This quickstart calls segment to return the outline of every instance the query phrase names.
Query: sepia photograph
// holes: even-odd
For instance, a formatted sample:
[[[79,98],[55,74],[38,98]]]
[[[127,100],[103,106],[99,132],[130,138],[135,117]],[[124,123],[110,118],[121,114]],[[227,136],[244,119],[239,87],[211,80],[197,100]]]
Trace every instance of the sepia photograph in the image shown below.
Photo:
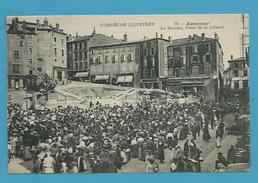
[[[251,172],[250,147],[249,75],[249,14],[172,14],[170,15],[118,15],[84,16],[80,15],[58,16],[6,16],[8,75],[8,104],[7,109],[8,137],[8,173],[35,174],[140,173],[152,173]]]

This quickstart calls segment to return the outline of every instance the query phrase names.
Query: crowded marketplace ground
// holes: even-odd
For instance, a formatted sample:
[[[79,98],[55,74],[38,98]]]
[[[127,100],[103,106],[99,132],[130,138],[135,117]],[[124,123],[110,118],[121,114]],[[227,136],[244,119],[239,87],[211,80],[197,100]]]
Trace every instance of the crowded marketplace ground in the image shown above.
[[[9,173],[84,173],[131,172],[206,172],[226,170],[229,165],[236,162],[235,146],[238,136],[231,133],[231,127],[236,124],[240,115],[246,112],[245,106],[241,106],[237,102],[219,104],[212,101],[206,101],[187,103],[172,102],[147,99],[143,97],[132,104],[125,101],[111,105],[100,102],[90,102],[89,106],[82,107],[77,105],[53,106],[38,110],[34,109],[25,109],[13,101],[8,104],[8,129],[9,169]]]

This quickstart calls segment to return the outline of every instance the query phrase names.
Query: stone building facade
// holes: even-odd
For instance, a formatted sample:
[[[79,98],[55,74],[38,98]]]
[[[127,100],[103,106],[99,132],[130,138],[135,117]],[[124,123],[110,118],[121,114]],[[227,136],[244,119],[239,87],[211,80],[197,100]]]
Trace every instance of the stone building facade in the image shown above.
[[[248,58],[243,57],[237,58],[234,59],[232,54],[230,60],[228,60],[229,66],[225,72],[224,75],[224,82],[227,89],[226,92],[227,97],[232,100],[237,99],[241,100],[243,102],[248,102],[249,100],[249,79],[250,79],[248,62]]]
[[[89,80],[90,65],[89,61],[91,57],[90,47],[99,46],[107,44],[118,43],[122,43],[123,41],[118,39],[101,34],[97,34],[94,29],[93,34],[84,36],[79,36],[77,33],[75,37],[73,37],[70,35],[68,36],[67,47],[67,60],[68,76],[70,79],[83,81],[84,80]]]
[[[92,47],[91,50],[92,56],[90,60],[90,73],[92,81],[98,83],[105,83],[126,86],[139,86],[140,73],[139,69],[140,61],[140,42],[124,42],[124,43],[104,45],[100,46]]]
[[[49,24],[47,19],[41,24],[39,20],[35,23],[23,21],[19,21],[18,18],[13,18],[12,23],[8,25],[7,35],[8,37],[8,59],[9,71],[8,75],[9,81],[9,87],[18,89],[21,88],[25,88],[29,83],[32,78],[47,79],[57,83],[61,83],[66,82],[66,72],[67,67],[66,56],[66,35],[60,27],[61,26],[57,23],[55,27],[53,27]]]
[[[35,33],[30,31],[25,32],[27,33],[19,34],[8,34],[8,84],[9,88],[14,88],[18,89],[26,87],[28,76],[33,74],[33,69],[37,67],[37,64],[32,61],[37,59],[37,56],[35,50],[36,50],[36,46],[37,38]]]
[[[167,48],[169,45],[171,41],[171,37],[169,37],[169,40],[165,39],[163,39],[162,33],[159,39],[157,34],[155,38],[141,41],[141,73],[141,77],[140,84],[142,88],[164,89],[164,82],[168,75],[167,54]]]
[[[168,71],[167,88],[169,91],[180,92],[190,91],[191,92],[197,93],[200,95],[204,95],[208,99],[214,100],[220,98],[219,94],[220,90],[223,86],[223,70],[224,66],[223,61],[223,53],[221,45],[220,45],[218,36],[215,32],[214,38],[207,38],[204,33],[200,36],[194,34],[193,36],[191,35],[187,38],[178,39],[172,40],[172,44],[168,48]]]

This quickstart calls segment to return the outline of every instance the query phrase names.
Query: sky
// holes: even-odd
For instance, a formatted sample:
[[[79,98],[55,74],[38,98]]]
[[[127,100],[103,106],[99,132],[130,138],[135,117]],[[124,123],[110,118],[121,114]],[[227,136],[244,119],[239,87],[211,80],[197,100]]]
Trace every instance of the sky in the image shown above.
[[[115,16],[61,16],[18,16],[19,20],[24,20],[36,23],[37,18],[42,23],[45,18],[47,18],[49,23],[53,26],[58,22],[65,33],[75,35],[77,31],[80,36],[92,34],[95,27],[96,33],[101,33],[109,36],[113,35],[115,38],[122,39],[124,34],[126,33],[129,41],[141,40],[145,36],[148,38],[154,38],[158,31],[158,35],[163,34],[163,38],[167,38],[171,35],[172,39],[184,38],[194,34],[200,35],[204,32],[206,37],[214,38],[214,32],[218,34],[220,43],[224,53],[224,61],[225,67],[228,67],[227,61],[232,54],[236,58],[241,56],[240,48],[241,48],[240,36],[243,31],[243,26],[241,16],[241,14],[207,14],[203,15],[139,15],[135,16],[131,15]],[[245,27],[249,28],[248,17],[246,14]],[[7,17],[7,22],[10,23],[13,17]],[[137,23],[147,23],[147,26],[142,26]],[[114,22],[118,24],[120,26],[114,26]],[[129,26],[130,23],[133,26]],[[244,31],[248,31],[248,29]]]

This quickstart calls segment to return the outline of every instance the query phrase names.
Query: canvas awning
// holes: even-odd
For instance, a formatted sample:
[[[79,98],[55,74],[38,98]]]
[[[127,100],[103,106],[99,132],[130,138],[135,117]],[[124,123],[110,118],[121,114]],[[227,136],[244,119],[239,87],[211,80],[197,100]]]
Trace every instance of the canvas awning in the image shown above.
[[[123,83],[125,79],[125,76],[118,76],[117,83]]]
[[[111,76],[107,75],[103,75],[102,78],[102,80],[109,80],[109,77]]]
[[[102,78],[104,77],[101,75],[96,75],[95,80],[104,80]]]
[[[127,75],[129,76],[125,76],[124,82],[130,83],[133,82],[133,76],[131,75]]]
[[[95,81],[98,80],[109,80],[109,77],[111,76],[107,75],[97,75],[96,74]]]
[[[201,81],[182,81],[181,84],[182,86],[187,87],[199,87],[204,86],[204,83]]]
[[[81,73],[76,73],[74,77],[77,78],[88,77],[89,73],[90,72],[79,72]]]

